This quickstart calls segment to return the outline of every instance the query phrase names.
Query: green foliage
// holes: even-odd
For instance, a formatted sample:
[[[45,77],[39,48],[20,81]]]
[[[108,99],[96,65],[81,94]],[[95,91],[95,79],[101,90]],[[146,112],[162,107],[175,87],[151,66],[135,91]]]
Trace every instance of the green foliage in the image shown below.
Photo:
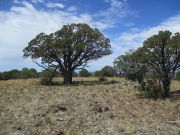
[[[106,81],[108,80],[104,77],[99,77],[99,79],[97,80],[101,81],[99,82]]]
[[[57,69],[52,68],[48,68],[44,70],[40,73],[41,78],[42,78],[40,82],[40,84],[45,85],[52,85],[55,83],[51,80],[53,80],[53,77],[57,77],[61,76],[60,72],[57,71]]]
[[[56,69],[52,68],[49,68],[47,69],[46,69],[39,73],[41,75],[39,76],[43,78],[47,78],[51,77],[53,72],[55,71],[54,75],[52,76],[54,77],[58,77],[62,76],[60,72],[54,70]]]
[[[162,84],[163,90],[163,97],[168,97],[170,94],[170,88],[171,80],[173,77],[176,71],[180,69],[180,33],[175,33],[173,36],[172,33],[168,31],[159,31],[159,33],[150,37],[146,40],[144,41],[143,46],[134,51],[131,51],[119,57],[114,61],[115,67],[119,67],[119,68],[128,79],[134,80],[138,80],[140,84],[143,80],[145,75],[149,75],[147,76],[151,78],[156,78],[156,80],[160,80]],[[151,89],[154,86],[150,84],[148,84],[147,89]],[[150,88],[148,86],[150,85]],[[148,90],[151,91],[153,90]]]
[[[80,75],[78,73],[74,71],[72,74],[72,77],[78,77]]]
[[[102,75],[101,71],[95,71],[94,76],[97,77],[101,77]]]
[[[108,77],[114,77],[115,75],[115,71],[112,67],[108,66],[105,66],[105,67],[101,69],[101,76]]]
[[[112,77],[116,76],[116,73],[114,68],[110,66],[107,66],[103,67],[100,71],[96,71],[94,74],[95,77]]]
[[[0,80],[3,80],[3,73],[0,72]]]
[[[10,70],[11,71],[6,71],[2,73],[0,73],[0,80],[4,80],[15,79],[22,79],[31,78],[35,78],[39,76],[36,70],[34,69],[33,69],[24,68],[20,71],[16,69]]]
[[[103,35],[97,28],[94,29],[89,26],[90,25],[78,23],[80,24],[76,24],[72,23],[74,24],[65,25],[59,30],[54,33],[47,35],[45,33],[41,33],[39,34],[33,39],[29,42],[27,47],[23,50],[25,58],[30,57],[35,61],[36,60],[41,59],[41,64],[37,64],[45,67],[49,66],[54,67],[58,67],[59,69],[63,74],[64,79],[64,83],[72,83],[72,78],[71,74],[77,69],[86,66],[88,62],[93,61],[91,60],[96,60],[112,53],[111,49],[110,51],[111,46],[110,44],[110,40]]]
[[[115,59],[114,64],[116,68],[117,69],[118,69],[122,72],[126,79],[128,79],[134,81],[138,81],[140,83],[143,81],[145,74],[147,71],[145,65],[141,64],[138,60],[138,56],[136,55],[135,50],[133,53],[132,49],[129,53],[128,51],[125,55],[122,55]]]
[[[43,85],[51,85],[52,83],[50,80],[50,78],[43,78],[40,80],[40,84]]]
[[[176,74],[175,79],[180,81],[180,72],[179,70]]]
[[[148,98],[152,98],[156,99],[161,97],[163,96],[162,92],[163,94],[163,89],[160,83],[159,83],[155,80],[148,80],[147,82],[143,82],[139,85],[141,86],[138,86],[138,91],[140,92],[141,96],[147,97]]]
[[[12,73],[10,71],[6,71],[2,73],[2,80],[6,80],[13,79],[15,78],[12,78]]]
[[[21,77],[19,78],[25,78],[23,79],[30,78],[34,78],[38,77],[38,74],[36,70],[34,69],[23,68],[21,72]]]
[[[90,77],[91,75],[91,74],[88,70],[84,69],[82,69],[79,73],[80,77]]]
[[[143,46],[139,48],[136,52],[137,56],[138,54],[139,62],[140,62],[145,65],[152,71],[153,75],[157,77],[162,82],[163,88],[163,92],[164,97],[168,97],[170,94],[170,88],[171,80],[178,69],[180,69],[180,33],[175,33],[175,35],[172,35],[172,33],[168,31],[158,31],[160,32],[156,35],[154,35],[149,38],[145,41],[144,40]]]

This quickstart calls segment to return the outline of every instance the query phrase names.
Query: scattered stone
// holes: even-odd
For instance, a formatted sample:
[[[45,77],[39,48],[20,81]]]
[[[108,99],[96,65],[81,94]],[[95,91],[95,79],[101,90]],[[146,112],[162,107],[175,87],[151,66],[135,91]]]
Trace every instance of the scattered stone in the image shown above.
[[[114,113],[110,111],[105,113],[105,117],[112,119],[115,117]]]
[[[59,131],[56,135],[65,135],[63,131]]]
[[[61,107],[60,105],[59,110],[65,112],[63,111],[67,111],[67,108],[65,107]]]
[[[100,105],[96,105],[92,107],[94,108],[92,110],[99,113],[102,113],[103,111],[102,107]]]
[[[17,127],[17,130],[22,130],[22,128],[21,127]]]
[[[104,111],[108,111],[109,109],[108,105],[107,107],[106,105],[104,108]]]
[[[48,114],[49,112],[56,113],[60,111],[64,112],[67,111],[67,108],[63,106],[58,106],[60,105],[56,106],[51,106],[48,110]]]

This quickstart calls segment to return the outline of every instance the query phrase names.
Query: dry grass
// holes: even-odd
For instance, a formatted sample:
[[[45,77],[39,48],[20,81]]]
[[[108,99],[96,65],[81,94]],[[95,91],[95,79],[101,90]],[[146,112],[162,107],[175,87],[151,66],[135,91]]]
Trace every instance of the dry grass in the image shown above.
[[[104,85],[90,85],[68,86],[41,86],[38,79],[30,79],[26,80],[18,80],[0,81],[0,134],[5,135],[64,135],[62,134],[71,135],[85,135],[98,134],[103,135],[107,134],[109,135],[130,134],[145,135],[143,134],[151,135],[155,134],[170,135],[180,135],[180,101],[167,99],[165,100],[158,100],[142,99],[137,96],[137,91],[134,90],[135,83],[127,81],[123,79],[116,79],[120,81],[118,84]],[[172,90],[180,90],[180,82],[174,80],[172,86]],[[75,78],[75,80],[85,81],[86,80],[92,81],[93,80],[97,80],[97,78]],[[115,78],[109,78],[110,80]],[[61,80],[60,78],[55,80]]]

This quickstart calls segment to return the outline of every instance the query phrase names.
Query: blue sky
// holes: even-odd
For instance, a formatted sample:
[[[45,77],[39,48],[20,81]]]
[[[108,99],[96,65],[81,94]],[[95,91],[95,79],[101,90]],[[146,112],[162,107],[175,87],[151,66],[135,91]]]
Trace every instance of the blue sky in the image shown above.
[[[29,59],[23,59],[22,55],[23,55],[22,51],[27,45],[29,41],[41,32],[49,33],[54,32],[62,27],[62,25],[73,23],[88,23],[92,27],[97,27],[106,37],[110,38],[113,52],[114,53],[94,62],[89,63],[88,69],[91,71],[100,70],[103,66],[108,65],[113,66],[113,60],[118,56],[122,54],[129,49],[135,49],[142,45],[142,43],[145,39],[161,30],[169,30],[173,33],[180,32],[180,0],[0,0],[0,71],[15,69],[20,69],[24,67],[34,68],[41,70],[40,68]]]

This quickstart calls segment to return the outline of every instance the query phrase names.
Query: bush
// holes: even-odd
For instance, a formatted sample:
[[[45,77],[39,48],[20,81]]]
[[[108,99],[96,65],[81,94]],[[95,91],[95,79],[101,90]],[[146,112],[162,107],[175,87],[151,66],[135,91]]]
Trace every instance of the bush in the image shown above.
[[[104,77],[99,77],[99,81],[102,82],[102,81],[106,81],[108,80]]]
[[[21,74],[20,77],[21,78],[25,79],[30,78],[34,78],[38,77],[38,74],[36,70],[34,69],[23,68],[20,73]]]
[[[101,77],[102,75],[101,71],[96,71],[94,74],[95,77]]]
[[[53,81],[49,79],[51,78],[42,78],[40,82],[41,85],[48,85],[46,86],[53,85],[61,85],[61,83],[59,82]]]
[[[79,76],[77,72],[75,70],[72,75],[72,77],[78,77]]]
[[[180,81],[180,72],[179,70],[176,74],[176,75],[175,79],[179,81]]]
[[[79,73],[80,77],[90,77],[91,75],[91,74],[88,70],[84,69],[82,69]]]
[[[162,93],[163,89],[161,85],[159,83],[158,84],[156,80],[148,80],[147,82],[143,82],[139,85],[141,86],[138,86],[138,90],[142,96],[149,98],[153,98],[155,99],[160,98],[162,97]]]
[[[41,85],[51,85],[52,82],[51,82],[49,78],[42,78],[40,82]]]
[[[105,66],[105,67],[101,69],[101,75],[107,77],[114,77],[115,75],[115,71],[112,67],[108,66]]]
[[[41,76],[42,78],[40,82],[42,85],[51,85],[52,81],[52,79],[54,76],[52,72],[54,71],[50,69],[47,70],[43,70],[41,73]]]
[[[108,85],[119,83],[119,82],[115,80],[110,80],[112,81],[107,81],[103,84]]]

